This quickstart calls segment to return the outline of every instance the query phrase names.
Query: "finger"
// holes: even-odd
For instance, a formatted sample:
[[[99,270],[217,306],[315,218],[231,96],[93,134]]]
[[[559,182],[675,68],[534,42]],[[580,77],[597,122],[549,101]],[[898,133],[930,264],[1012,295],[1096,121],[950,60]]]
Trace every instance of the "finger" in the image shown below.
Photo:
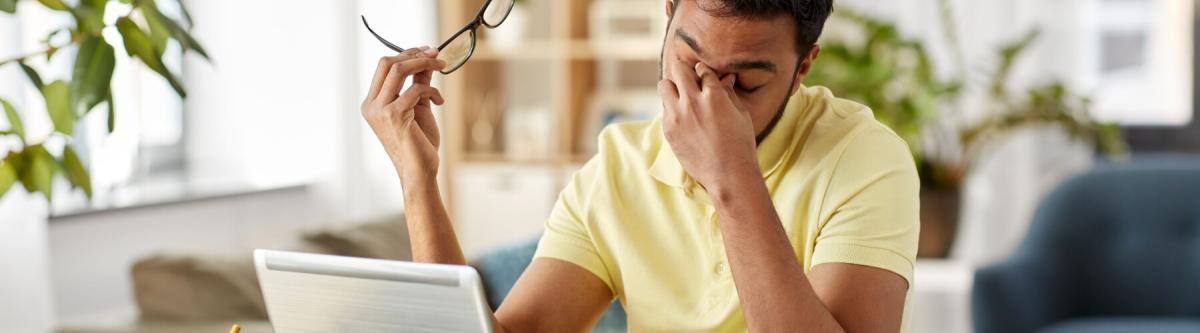
[[[721,79],[720,84],[727,89],[731,91],[734,87],[736,83],[737,76],[733,74],[729,74],[727,75]]]
[[[436,104],[441,105],[444,101],[440,93],[437,89],[427,85],[414,85],[406,89],[404,93],[399,95],[397,99],[391,103],[391,106],[404,110],[411,109],[423,100],[431,100]]]
[[[428,105],[431,98],[434,104],[441,105],[441,96],[437,89],[433,89],[433,93],[429,99],[424,99],[418,104],[425,104],[414,108],[414,118],[418,126],[422,128],[430,142],[436,144],[440,138],[437,129],[437,123],[431,109]]]
[[[669,122],[673,121],[676,115],[676,106],[680,97],[676,85],[670,80],[665,79],[659,81],[657,87],[658,93],[662,99],[664,109],[663,111],[664,121]]]
[[[657,85],[658,94],[665,100],[663,101],[672,104],[676,103],[680,97],[679,92],[676,86],[672,81],[673,80],[664,79],[659,81]]]
[[[428,85],[431,83],[433,72],[432,70],[426,70],[418,73],[413,76],[413,80],[414,84],[421,84]],[[432,58],[437,58],[438,54],[438,50],[434,48],[429,48],[424,50],[424,54]]]
[[[394,100],[399,93],[408,77],[418,72],[438,70],[445,68],[445,62],[441,60],[422,55],[422,56],[397,63],[393,65],[386,78],[378,97],[388,103]]]
[[[368,92],[367,99],[373,99],[377,97],[382,86],[392,65],[400,61],[411,58],[421,52],[421,48],[411,48],[394,56],[381,57],[378,63],[376,71],[372,80],[371,87]]]
[[[703,90],[717,90],[721,89],[722,85],[721,79],[718,76],[710,67],[702,63],[697,63],[695,66],[695,72],[698,77]]]
[[[738,74],[725,74],[725,77],[720,80],[721,89],[724,89],[727,94],[732,98],[736,95],[733,90],[733,85],[738,84]]]
[[[670,71],[671,77],[669,78],[676,86],[679,94],[683,96],[690,96],[699,92],[699,88],[697,84],[698,76],[697,78],[695,69],[681,61],[672,61],[670,67]]]

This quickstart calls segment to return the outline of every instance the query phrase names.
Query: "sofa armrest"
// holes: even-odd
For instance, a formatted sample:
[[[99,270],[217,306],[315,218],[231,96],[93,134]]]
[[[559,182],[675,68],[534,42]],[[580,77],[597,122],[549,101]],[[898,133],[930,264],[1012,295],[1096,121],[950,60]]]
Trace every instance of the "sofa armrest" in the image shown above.
[[[1033,332],[1067,317],[1070,311],[1062,281],[1068,277],[1057,274],[1053,265],[1033,260],[1010,260],[988,267],[982,268],[975,273],[972,291],[972,316],[976,333]]]

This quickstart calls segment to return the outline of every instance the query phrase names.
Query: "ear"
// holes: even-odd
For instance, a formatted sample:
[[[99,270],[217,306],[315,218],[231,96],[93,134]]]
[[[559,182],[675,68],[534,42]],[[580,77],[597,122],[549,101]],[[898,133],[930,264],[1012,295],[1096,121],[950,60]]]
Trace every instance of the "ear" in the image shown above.
[[[665,5],[665,12],[668,18],[672,17],[674,12],[675,6],[674,2],[678,0],[666,0],[664,1]]]
[[[814,62],[821,52],[821,46],[815,43],[807,55],[801,60],[801,62],[797,68],[798,72],[795,76],[795,80],[792,84],[794,91],[790,92],[794,94],[800,87],[803,80],[810,72]]]

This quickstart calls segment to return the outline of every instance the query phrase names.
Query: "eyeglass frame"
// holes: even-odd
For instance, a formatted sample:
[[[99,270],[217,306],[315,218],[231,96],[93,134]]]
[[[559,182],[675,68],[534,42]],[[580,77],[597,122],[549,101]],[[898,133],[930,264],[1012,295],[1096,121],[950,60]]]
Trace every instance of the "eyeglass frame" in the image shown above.
[[[444,75],[452,73],[465,65],[474,53],[477,41],[476,34],[477,28],[481,25],[490,29],[494,29],[500,26],[507,18],[511,13],[512,8],[515,7],[515,0],[508,6],[501,20],[493,25],[488,23],[483,17],[487,9],[494,0],[486,0],[480,8],[474,18],[436,48],[439,52],[464,33],[469,31],[470,44],[470,48],[464,59],[456,66],[452,68],[439,71]],[[368,31],[378,40],[390,49],[399,52],[404,52],[405,48],[400,47],[383,38],[370,27],[365,18],[365,15],[360,15],[361,20]]]

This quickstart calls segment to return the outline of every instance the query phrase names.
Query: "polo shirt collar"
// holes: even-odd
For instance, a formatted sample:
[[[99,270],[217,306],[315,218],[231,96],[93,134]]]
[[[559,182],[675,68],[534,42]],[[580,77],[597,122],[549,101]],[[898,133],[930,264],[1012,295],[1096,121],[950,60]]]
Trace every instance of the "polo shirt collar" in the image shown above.
[[[802,115],[808,111],[808,103],[806,99],[805,92],[808,88],[802,86],[798,93],[791,98],[783,111],[784,113],[772,131],[758,146],[757,151],[758,163],[764,179],[772,175],[786,159],[800,145],[797,141],[802,135],[796,132]],[[688,189],[696,185],[695,180],[683,170],[682,166],[674,154],[665,138],[662,128],[662,116],[655,118],[655,127],[660,145],[655,159],[650,166],[649,172],[656,180],[670,186]]]

